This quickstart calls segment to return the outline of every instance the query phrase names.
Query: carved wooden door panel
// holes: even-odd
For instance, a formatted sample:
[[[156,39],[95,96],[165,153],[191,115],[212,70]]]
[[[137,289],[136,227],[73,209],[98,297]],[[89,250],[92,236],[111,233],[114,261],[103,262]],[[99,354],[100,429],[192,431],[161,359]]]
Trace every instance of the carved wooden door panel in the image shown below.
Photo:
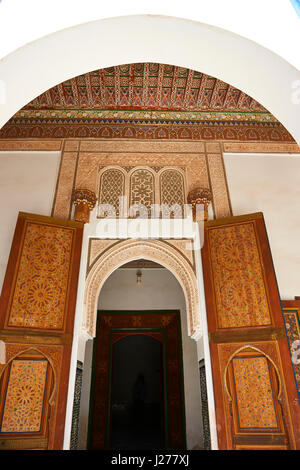
[[[202,253],[205,293],[214,389],[218,438],[219,449],[300,449],[299,423],[300,419],[299,407],[291,360],[287,341],[274,269],[262,212],[254,214],[205,222],[205,235]]]
[[[6,363],[0,367],[0,385],[1,389],[0,408],[0,449],[62,449],[71,351],[83,228],[82,223],[23,213],[19,213],[0,301],[0,340],[4,341],[6,346]]]
[[[183,386],[180,320],[178,312],[161,312],[157,311],[149,312],[118,312],[102,311],[97,320],[97,334],[94,355],[93,380],[93,388],[91,392],[91,400],[92,406],[90,427],[89,446],[91,450],[109,449],[109,408],[111,377],[113,336],[124,332],[124,331],[137,333],[141,330],[150,334],[159,334],[163,338],[165,386],[165,449],[186,449],[184,402]]]
[[[295,381],[298,395],[299,407],[300,405],[300,298],[296,296],[295,300],[283,300],[282,304],[285,324],[288,341],[294,374]]]

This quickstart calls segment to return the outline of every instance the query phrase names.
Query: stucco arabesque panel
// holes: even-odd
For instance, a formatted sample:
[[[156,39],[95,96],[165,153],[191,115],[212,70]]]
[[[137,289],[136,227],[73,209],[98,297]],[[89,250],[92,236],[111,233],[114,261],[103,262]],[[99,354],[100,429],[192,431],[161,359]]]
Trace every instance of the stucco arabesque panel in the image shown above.
[[[86,188],[95,192],[97,191],[97,184],[98,168],[105,166],[129,166],[133,167],[148,166],[152,166],[171,167],[169,166],[183,167],[187,169],[187,174],[188,190],[198,186],[208,187],[209,183],[205,158],[205,154],[175,153],[122,153],[87,153],[80,153],[76,179],[76,187]]]
[[[196,274],[195,258],[194,243],[193,239],[184,238],[182,239],[160,239],[166,246],[170,245],[178,251],[180,256],[183,256],[190,265]],[[89,243],[88,256],[87,271],[87,275],[99,257],[110,247],[117,244],[121,240],[112,239],[108,239],[90,238]]]
[[[66,218],[66,208],[71,206],[72,191],[76,188],[85,188],[97,193],[98,187],[99,169],[110,166],[131,167],[153,166],[166,167],[181,167],[185,172],[187,187],[187,192],[198,187],[210,188],[212,192],[214,201],[213,207],[220,217],[231,215],[229,197],[226,182],[226,176],[224,171],[222,149],[220,142],[209,142],[205,144],[200,141],[196,143],[188,142],[163,142],[115,141],[103,142],[99,140],[91,141],[81,140],[79,144],[77,165],[72,168],[73,176],[70,175],[70,169],[63,164],[59,176],[53,212],[53,216]],[[62,182],[73,181],[73,188],[68,187],[69,197],[66,197],[66,185]],[[63,152],[62,161],[65,162],[64,154],[69,152]]]

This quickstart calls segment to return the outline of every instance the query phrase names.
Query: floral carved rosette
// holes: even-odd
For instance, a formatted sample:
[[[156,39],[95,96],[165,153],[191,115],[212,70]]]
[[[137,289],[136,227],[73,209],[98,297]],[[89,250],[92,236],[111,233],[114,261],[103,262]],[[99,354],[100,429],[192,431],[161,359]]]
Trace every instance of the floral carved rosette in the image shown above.
[[[271,321],[267,297],[264,277],[261,258],[257,242],[255,229],[252,223],[245,223],[235,226],[228,226],[221,229],[218,228],[210,230],[209,239],[211,250],[212,269],[214,280],[214,286],[219,328],[234,328],[238,327],[271,325]]]
[[[70,267],[69,262],[72,250],[73,236],[73,231],[67,228],[52,227],[44,224],[28,223],[24,239],[23,252],[20,261],[8,322],[8,327],[23,327],[49,329],[63,329],[66,304],[66,294],[68,287],[69,271]]]
[[[268,363],[267,359],[263,356],[258,356],[254,357],[237,357],[233,359],[233,366],[234,380],[236,392],[237,406],[239,422],[241,429],[260,429],[277,428],[278,424],[275,407],[274,396],[272,388]]]
[[[208,220],[208,207],[212,200],[212,195],[210,189],[206,188],[196,188],[189,192],[187,200],[189,205],[190,203],[193,211],[193,218],[195,222],[201,220]],[[199,209],[199,205],[202,205],[204,210],[202,216],[202,211],[196,210]]]
[[[88,223],[89,221],[89,216],[90,212],[95,206],[97,199],[95,193],[87,189],[76,189],[73,194],[73,202],[75,209],[74,220],[81,222]]]
[[[7,390],[4,411],[1,426],[1,432],[36,432],[40,431],[42,411],[43,411],[43,400],[46,382],[48,362],[44,359],[38,360],[29,360],[15,359],[12,363],[8,387]]]

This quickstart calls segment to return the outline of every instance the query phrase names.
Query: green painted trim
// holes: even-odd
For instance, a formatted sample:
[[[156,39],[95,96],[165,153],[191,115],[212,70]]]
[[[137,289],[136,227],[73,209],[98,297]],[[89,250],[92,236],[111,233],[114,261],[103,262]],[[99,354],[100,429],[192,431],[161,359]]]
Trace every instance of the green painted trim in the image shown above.
[[[182,406],[182,414],[184,430],[184,439],[185,449],[187,448],[186,433],[186,422],[185,403],[184,382],[183,360],[182,336],[181,323],[181,319],[180,312],[179,310],[178,321],[179,333],[180,349],[181,379],[181,384],[182,402],[181,400]]]
[[[163,331],[163,367],[164,389],[164,405],[165,421],[165,446],[167,450],[169,447],[169,432],[168,401],[167,397],[168,385],[167,377],[166,356],[166,333],[164,328]]]
[[[122,311],[116,310],[97,310],[97,314],[149,314],[155,314],[170,313],[179,314],[180,316],[180,310],[176,309],[161,310],[155,309],[157,310],[120,310]]]
[[[111,328],[111,331],[162,331],[165,329],[161,328],[139,328],[137,327],[133,328],[129,328],[123,327],[125,328]]]
[[[105,111],[113,113],[149,113],[158,113],[169,114],[173,113],[180,114],[206,114],[210,113],[235,114],[235,113],[242,114],[271,114],[266,111],[242,111],[236,110],[232,111],[216,110],[210,110],[206,111],[200,110],[182,110],[158,109],[160,110],[152,109],[149,110],[145,109],[131,109],[96,108],[45,108],[41,109],[37,108],[28,108],[24,107],[19,111],[39,112],[43,111],[45,112],[54,111],[61,112],[80,111],[84,112],[88,111],[99,112],[105,112]],[[206,88],[207,90],[211,90],[211,88]]]
[[[110,433],[110,426],[111,406],[111,393],[112,365],[112,354],[113,350],[112,335],[112,329],[110,329],[110,342],[109,349],[110,347],[109,356],[109,367],[108,388],[108,398],[107,403],[106,424],[106,434],[105,438],[106,448],[109,449]]]
[[[24,108],[16,113],[12,118],[14,122],[18,120],[32,120],[40,122],[51,119],[66,120],[79,119],[85,121],[92,119],[104,120],[132,121],[145,124],[150,120],[152,124],[163,124],[168,122],[181,123],[183,121],[189,124],[199,125],[204,122],[221,123],[238,123],[242,122],[255,123],[275,123],[279,124],[277,119],[273,115],[267,111],[223,110],[166,110],[162,109],[158,110],[142,110],[134,109],[130,110],[124,109],[100,109],[96,108],[82,109],[75,108],[45,109],[32,109]]]
[[[220,109],[221,110],[181,110],[159,109],[153,109],[149,110],[145,109],[138,109],[106,108],[74,108],[76,107],[68,108],[29,108],[23,107],[17,114],[26,113],[40,113],[49,114],[49,112],[53,112],[60,113],[76,111],[84,113],[92,112],[95,113],[109,113],[114,114],[118,113],[123,114],[138,114],[143,115],[147,114],[149,120],[149,116],[155,115],[170,115],[174,114],[181,115],[191,114],[200,116],[209,114],[214,115],[222,114],[225,115],[236,115],[234,114],[243,115],[269,115],[270,117],[274,117],[267,111],[255,111],[233,110],[229,111]],[[207,90],[211,90],[209,87]]]
[[[87,441],[87,449],[89,450],[91,446],[91,429],[92,431],[93,409],[94,390],[95,384],[95,370],[96,354],[96,350],[97,342],[95,337],[93,340],[93,349],[92,360],[91,381],[90,393],[89,410],[88,424]],[[96,334],[97,336],[97,331]]]

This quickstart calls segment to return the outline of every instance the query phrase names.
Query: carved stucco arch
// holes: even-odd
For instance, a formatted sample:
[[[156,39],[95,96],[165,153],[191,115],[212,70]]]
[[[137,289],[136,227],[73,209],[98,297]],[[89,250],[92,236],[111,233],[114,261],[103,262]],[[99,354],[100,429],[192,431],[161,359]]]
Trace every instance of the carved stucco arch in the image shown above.
[[[128,262],[140,259],[145,259],[153,261],[161,265],[170,271],[176,278],[180,284],[183,290],[186,302],[188,334],[196,339],[202,334],[201,329],[201,320],[199,302],[199,296],[196,276],[191,266],[187,260],[179,251],[162,241],[156,240],[125,240],[110,248],[101,255],[90,270],[86,280],[84,299],[84,303],[83,328],[91,337],[95,337],[98,299],[101,289],[108,277],[118,268]]]

